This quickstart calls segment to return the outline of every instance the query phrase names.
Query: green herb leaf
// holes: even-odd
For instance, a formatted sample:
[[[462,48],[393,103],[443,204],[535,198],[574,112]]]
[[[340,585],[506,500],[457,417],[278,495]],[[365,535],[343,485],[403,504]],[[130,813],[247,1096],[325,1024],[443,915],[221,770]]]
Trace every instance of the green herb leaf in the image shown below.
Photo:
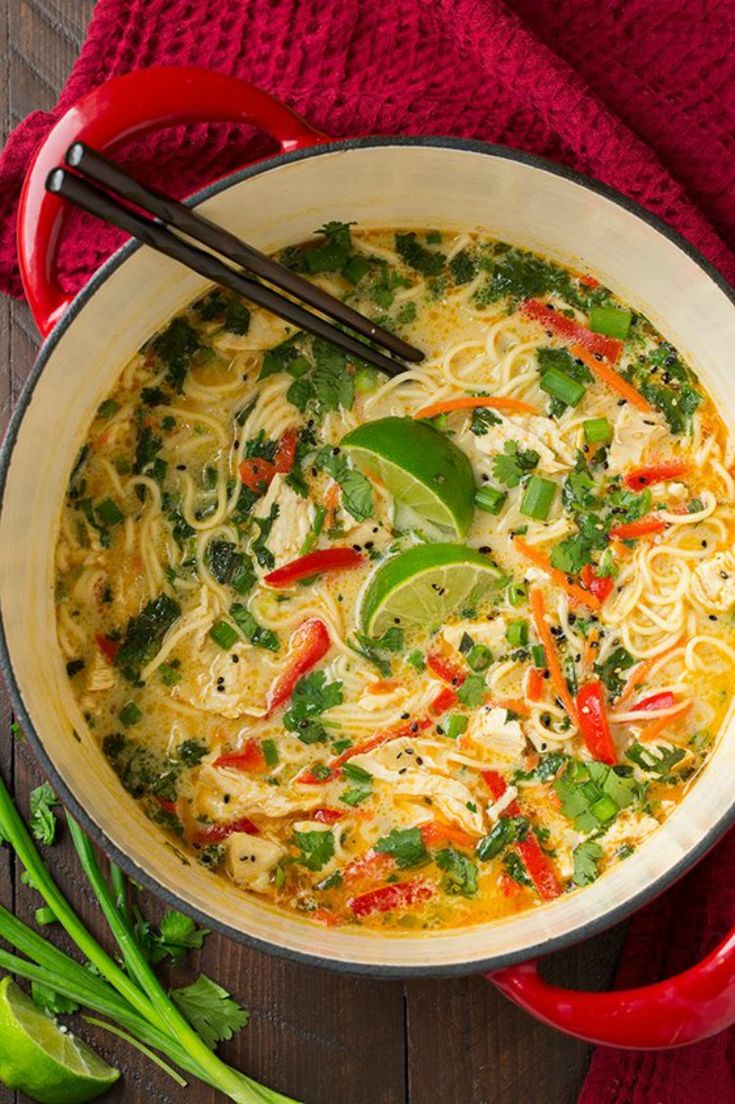
[[[466,855],[453,848],[447,848],[436,853],[435,859],[439,867],[445,872],[441,882],[442,887],[447,894],[473,897],[478,891],[478,868],[476,863]]]
[[[592,840],[587,840],[577,846],[572,853],[574,868],[573,880],[577,886],[583,886],[595,881],[599,873],[597,865],[603,854],[603,850],[601,846]]]
[[[249,1013],[234,1001],[227,991],[202,973],[192,984],[185,987],[171,990],[170,995],[176,1005],[209,1048],[214,1049],[219,1042],[227,1041],[248,1024]]]
[[[300,852],[296,861],[301,865],[315,872],[320,871],[334,856],[334,837],[332,831],[322,831],[314,830],[305,832],[295,831],[293,839]]]
[[[376,842],[375,847],[376,852],[392,855],[399,869],[405,869],[422,864],[428,861],[429,857],[419,827],[406,829],[392,829],[390,833]]]
[[[30,817],[29,824],[34,838],[45,845],[53,844],[56,832],[56,818],[52,808],[59,805],[59,801],[49,782],[45,782],[32,790],[30,796]]]

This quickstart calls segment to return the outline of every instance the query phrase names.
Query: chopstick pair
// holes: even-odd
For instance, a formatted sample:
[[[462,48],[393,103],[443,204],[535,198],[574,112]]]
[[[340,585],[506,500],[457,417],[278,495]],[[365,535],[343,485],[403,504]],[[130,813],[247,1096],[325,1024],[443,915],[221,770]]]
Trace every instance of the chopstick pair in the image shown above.
[[[422,352],[315,285],[267,256],[189,207],[141,183],[81,141],[71,145],[64,158],[71,171],[61,167],[51,170],[45,188],[200,274],[263,307],[302,330],[332,343],[344,352],[369,363],[392,377],[406,371],[407,366],[393,357],[416,363],[424,359]],[[258,278],[253,280],[209,252],[198,248],[179,235],[197,241]],[[282,289],[301,302],[279,295],[269,284]],[[347,327],[371,343],[359,339],[339,327]],[[306,309],[302,303],[315,308],[327,319]]]

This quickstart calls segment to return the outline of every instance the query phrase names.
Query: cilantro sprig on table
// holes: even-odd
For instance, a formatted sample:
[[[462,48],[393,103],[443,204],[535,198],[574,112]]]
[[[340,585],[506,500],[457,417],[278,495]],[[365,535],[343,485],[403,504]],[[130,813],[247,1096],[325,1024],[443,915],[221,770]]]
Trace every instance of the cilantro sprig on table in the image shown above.
[[[68,828],[80,865],[117,944],[118,961],[91,935],[57,886],[34,843],[4,783],[0,777],[0,839],[8,843],[25,869],[26,881],[45,901],[42,924],[55,917],[84,957],[84,964],[60,949],[9,912],[0,907],[0,937],[24,956],[0,948],[0,967],[33,983],[39,1004],[61,1014],[78,1005],[106,1018],[93,1022],[121,1036],[141,1050],[181,1085],[185,1083],[169,1062],[240,1104],[289,1104],[289,1098],[261,1086],[220,1059],[212,1050],[219,1041],[228,1039],[247,1022],[247,1013],[218,985],[205,976],[169,995],[155,974],[144,942],[139,941],[130,907],[130,888],[122,872],[112,863],[106,878],[91,844],[76,822],[67,816]],[[195,947],[206,933],[199,932],[193,922],[169,913],[160,933],[172,948],[174,939]]]

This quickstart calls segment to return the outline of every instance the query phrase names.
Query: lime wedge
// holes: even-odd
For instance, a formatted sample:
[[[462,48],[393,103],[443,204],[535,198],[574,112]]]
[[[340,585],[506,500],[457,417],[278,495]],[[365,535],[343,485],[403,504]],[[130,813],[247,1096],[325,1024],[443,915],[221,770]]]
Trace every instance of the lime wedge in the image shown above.
[[[108,1089],[120,1076],[119,1071],[109,1065],[84,1043],[58,1027],[53,1019],[37,1008],[31,999],[8,976],[0,980],[0,1079],[9,1087],[18,1089],[40,1104],[82,1104],[95,1098]]]
[[[499,568],[483,554],[458,544],[440,543],[415,546],[386,560],[370,578],[362,598],[359,615],[362,628],[369,636],[379,637],[393,624],[408,629],[420,626],[431,629],[440,625],[456,610],[474,604],[503,577]]]
[[[469,458],[448,437],[426,423],[408,418],[388,417],[363,424],[346,435],[341,444],[357,467],[366,474],[375,476],[382,481],[396,500],[408,507],[417,515],[461,538],[466,535],[472,520],[474,509],[475,480]]]

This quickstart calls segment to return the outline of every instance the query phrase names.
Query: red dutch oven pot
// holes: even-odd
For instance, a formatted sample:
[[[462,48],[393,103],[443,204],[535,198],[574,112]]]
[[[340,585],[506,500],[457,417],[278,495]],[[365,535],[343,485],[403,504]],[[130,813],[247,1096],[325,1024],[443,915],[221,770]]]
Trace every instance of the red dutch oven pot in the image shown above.
[[[572,263],[581,253],[586,267],[648,313],[692,358],[727,418],[735,418],[723,366],[735,341],[735,309],[731,291],[718,274],[680,238],[636,205],[596,183],[526,154],[473,142],[438,138],[329,140],[280,102],[241,80],[201,69],[167,68],[141,71],[112,80],[86,95],[58,121],[37,153],[23,189],[18,222],[19,257],[25,293],[45,343],[7,435],[2,460],[3,515],[0,525],[0,589],[3,665],[17,712],[41,762],[70,810],[131,875],[210,926],[272,952],[326,966],[386,976],[480,972],[514,1002],[546,1023],[592,1043],[631,1048],[664,1048],[686,1045],[723,1030],[735,1021],[735,930],[698,965],[654,986],[607,993],[577,992],[549,985],[540,977],[534,955],[556,949],[609,926],[664,889],[707,851],[734,819],[728,778],[733,778],[735,734],[724,733],[710,766],[676,813],[632,857],[591,887],[518,918],[460,932],[393,936],[322,930],[223,887],[211,874],[181,864],[129,797],[122,795],[70,698],[55,644],[52,591],[53,546],[66,475],[96,407],[133,351],[177,309],[201,291],[202,281],[166,260],[130,244],[119,251],[75,298],[59,284],[56,266],[64,203],[43,190],[46,176],[77,138],[103,150],[153,129],[180,123],[226,121],[259,127],[276,140],[281,153],[217,182],[192,200],[256,245],[270,249],[301,239],[330,217],[375,224],[485,228],[492,234]],[[39,438],[52,459],[39,459]]]

